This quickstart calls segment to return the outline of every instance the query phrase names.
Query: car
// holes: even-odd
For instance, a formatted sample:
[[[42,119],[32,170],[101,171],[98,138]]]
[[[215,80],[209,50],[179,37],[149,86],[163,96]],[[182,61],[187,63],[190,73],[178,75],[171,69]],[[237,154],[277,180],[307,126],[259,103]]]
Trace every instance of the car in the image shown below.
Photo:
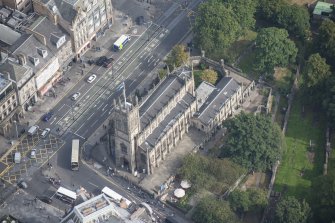
[[[49,112],[44,115],[43,114],[42,120],[46,122],[47,122],[52,118],[53,114],[53,112],[51,111]]]
[[[44,129],[45,130],[41,133],[41,137],[44,138],[48,135],[51,130],[49,129],[51,128],[48,128]]]
[[[77,92],[75,93],[71,96],[71,98],[74,102],[75,101],[78,99],[81,94],[80,92]]]
[[[143,25],[144,23],[144,16],[140,16],[136,18],[136,24],[139,25]]]
[[[96,61],[96,65],[101,66],[102,66],[107,59],[107,57],[106,56],[102,56]]]
[[[32,159],[36,159],[36,149],[32,149],[31,153],[30,154],[30,158]]]
[[[26,189],[28,188],[28,184],[24,181],[20,181],[17,185],[21,188]]]
[[[93,75],[89,76],[87,80],[88,83],[92,83],[96,78],[97,77],[94,73]]]
[[[104,67],[106,68],[110,68],[112,66],[114,59],[112,58],[108,58],[103,64]]]
[[[50,198],[46,196],[40,196],[42,197],[38,197],[38,199],[45,203],[50,204],[54,201]]]

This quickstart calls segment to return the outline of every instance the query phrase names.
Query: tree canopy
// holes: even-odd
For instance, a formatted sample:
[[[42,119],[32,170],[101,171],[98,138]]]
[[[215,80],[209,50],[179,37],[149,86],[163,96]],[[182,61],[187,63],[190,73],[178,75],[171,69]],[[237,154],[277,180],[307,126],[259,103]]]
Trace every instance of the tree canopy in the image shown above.
[[[268,74],[272,74],[275,66],[286,66],[290,63],[296,62],[295,61],[297,53],[297,49],[294,42],[288,39],[288,33],[285,29],[281,29],[273,27],[261,29],[256,39],[256,49],[255,68],[260,71]]]
[[[304,7],[295,4],[293,5],[287,4],[283,4],[280,8],[280,9],[277,13],[277,17],[276,21],[279,25],[280,26],[286,29],[289,33],[299,37],[302,38],[306,37],[309,32],[310,27],[310,23],[309,22],[310,18],[308,10]]]
[[[201,75],[201,79],[204,81],[206,81],[214,85],[215,85],[218,78],[218,76],[217,72],[211,69],[207,69],[203,71]]]
[[[311,215],[311,210],[307,202],[304,201],[300,202],[295,198],[293,197],[286,197],[278,203],[275,212],[275,218],[276,222],[281,223],[306,223]]]
[[[270,20],[275,23],[277,18],[277,14],[280,10],[282,6],[286,4],[287,3],[283,0],[259,0],[258,9],[258,15],[262,18],[267,19],[265,20]]]
[[[237,190],[233,191],[229,196],[229,202],[233,210],[241,215],[245,212],[251,211],[255,211],[265,207],[266,206],[268,201],[267,198],[267,192],[261,189],[249,189],[245,191]]]
[[[321,57],[317,52],[316,54],[312,54],[306,62],[303,74],[304,84],[308,88],[317,86],[324,83],[330,75],[330,66],[327,64],[325,59]]]
[[[207,197],[203,199],[202,199],[196,207],[194,213],[193,217],[192,215],[193,220],[197,223],[216,223],[220,222],[229,223],[235,223],[239,222],[236,215],[234,213],[231,209],[228,202],[226,201],[221,201],[216,199],[212,197]]]
[[[218,194],[225,192],[227,188],[235,182],[245,171],[243,168],[227,159],[221,159],[202,156],[200,155],[193,154],[185,157],[182,166],[179,170],[179,172],[183,178],[189,180],[192,184],[195,189],[206,189]]]
[[[319,29],[319,35],[316,39],[315,43],[320,52],[327,60],[329,64],[335,65],[335,23],[332,21],[327,19],[322,22],[322,23]]]
[[[271,169],[276,160],[281,158],[282,135],[277,124],[271,122],[270,118],[266,116],[242,113],[226,121],[225,125],[227,128],[227,135],[224,146],[222,148],[223,156],[231,157],[233,161],[243,166],[248,169],[261,170]]]
[[[189,57],[188,53],[186,52],[185,47],[184,45],[177,45],[175,46],[174,46],[171,52],[168,56],[166,62],[167,64],[170,68],[171,70],[174,66],[177,67],[178,67],[182,65],[187,62],[187,61]]]

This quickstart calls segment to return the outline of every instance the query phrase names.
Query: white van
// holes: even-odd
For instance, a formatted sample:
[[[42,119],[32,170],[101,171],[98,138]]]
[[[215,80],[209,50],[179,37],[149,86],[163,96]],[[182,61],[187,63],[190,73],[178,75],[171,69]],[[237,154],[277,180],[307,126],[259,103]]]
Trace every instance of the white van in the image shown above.
[[[33,125],[35,126],[30,127],[28,131],[28,135],[32,135],[31,136],[33,135],[38,131],[39,127],[38,125]]]
[[[19,152],[15,152],[14,157],[14,163],[20,163],[21,159],[21,153]]]

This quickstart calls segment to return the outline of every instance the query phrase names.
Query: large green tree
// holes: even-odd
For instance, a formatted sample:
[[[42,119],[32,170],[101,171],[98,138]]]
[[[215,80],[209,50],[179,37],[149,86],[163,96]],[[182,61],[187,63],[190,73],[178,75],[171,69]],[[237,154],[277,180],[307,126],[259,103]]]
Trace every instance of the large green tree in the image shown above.
[[[319,34],[317,39],[316,37],[315,45],[319,48],[319,52],[326,58],[329,64],[335,65],[335,23],[332,21],[327,19],[322,22],[322,23],[319,29]]]
[[[170,69],[171,69],[174,67],[178,67],[182,65],[187,62],[187,61],[189,57],[188,53],[186,52],[185,47],[184,45],[177,45],[175,46],[174,46],[171,52],[168,56],[166,62]]]
[[[286,197],[278,203],[276,207],[275,214],[275,218],[276,222],[281,223],[303,223],[307,222],[311,215],[311,210],[308,204],[308,203],[303,200],[302,202],[298,201],[296,198],[292,197]]]
[[[303,84],[308,88],[320,86],[324,86],[324,82],[328,79],[331,74],[330,70],[330,66],[327,63],[325,59],[320,56],[320,54],[316,53],[317,54],[312,54],[306,62],[305,67],[303,73],[303,77],[304,81]]]
[[[194,213],[192,217],[195,222],[198,223],[217,223],[221,222],[228,223],[235,223],[239,222],[236,215],[234,213],[231,209],[228,202],[226,201],[221,201],[216,199],[212,197],[207,197],[203,199],[202,199],[196,207]]]
[[[224,51],[227,48],[237,39],[241,31],[241,27],[236,19],[235,13],[231,7],[227,7],[226,5],[221,3],[217,0],[211,0],[208,2],[204,3],[199,6],[197,16],[195,22],[194,28],[195,36],[195,40],[198,47],[206,51],[210,56],[219,57]]]
[[[272,122],[270,118],[266,116],[242,113],[226,121],[225,125],[227,128],[227,135],[224,146],[222,148],[223,156],[231,157],[233,161],[249,169],[258,170],[263,170],[270,169],[275,162],[277,160],[281,158],[282,135],[278,126]]]
[[[180,175],[185,179],[189,180],[192,184],[194,189],[206,189],[218,194],[222,193],[238,179],[241,175],[241,174],[245,173],[245,169],[231,161],[227,159],[221,159],[209,157],[202,156],[202,155],[193,154],[185,157],[182,166],[179,170]]]
[[[325,109],[328,117],[328,121],[333,124],[335,124],[335,81],[332,77],[327,85],[328,86],[323,102],[323,106]]]
[[[261,189],[249,189],[245,191],[239,190],[237,190],[233,191],[229,196],[229,202],[233,210],[242,215],[246,212],[251,211],[255,211],[265,207],[267,204],[267,192]]]
[[[255,68],[261,72],[268,74],[272,74],[274,70],[274,67],[279,66],[286,66],[290,63],[296,62],[295,61],[297,53],[297,49],[293,41],[288,38],[288,33],[285,29],[281,29],[273,27],[261,29],[256,39],[256,49]]]
[[[276,23],[276,20],[277,14],[280,10],[283,5],[288,4],[283,0],[259,0],[258,7],[258,16],[266,20],[270,20],[271,22]]]
[[[288,30],[289,33],[293,35],[298,36],[301,38],[304,38],[308,36],[310,27],[310,23],[309,22],[310,18],[308,10],[305,7],[294,4],[295,5],[285,4],[281,6],[279,11],[277,12],[276,21],[280,26]]]

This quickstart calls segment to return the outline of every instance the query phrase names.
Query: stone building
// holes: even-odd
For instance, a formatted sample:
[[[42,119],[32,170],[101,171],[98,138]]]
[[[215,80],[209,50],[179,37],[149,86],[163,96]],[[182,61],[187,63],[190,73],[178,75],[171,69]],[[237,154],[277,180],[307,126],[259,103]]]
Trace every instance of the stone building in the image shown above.
[[[34,9],[36,13],[47,16],[53,23],[61,26],[70,36],[73,50],[78,60],[91,46],[91,41],[96,39],[104,33],[105,29],[111,26],[113,13],[111,1],[109,0],[33,0]]]
[[[13,85],[13,81],[7,79],[3,76],[0,76],[0,134],[6,136],[8,136],[9,133],[13,122],[15,120],[15,116],[18,105],[18,99]]]
[[[182,68],[169,75],[162,81],[139,103],[135,99],[135,103],[131,103],[126,101],[119,101],[112,114],[112,124],[113,132],[112,137],[113,147],[112,154],[118,167],[124,167],[129,169],[134,174],[137,170],[151,175],[169,153],[178,148],[175,147],[179,140],[187,133],[190,126],[192,116],[196,109],[195,92],[194,88],[193,71],[187,68]]]
[[[0,5],[2,6],[6,6],[12,9],[14,9],[22,12],[25,13],[31,12],[33,8],[32,7],[32,0],[0,0]]]

